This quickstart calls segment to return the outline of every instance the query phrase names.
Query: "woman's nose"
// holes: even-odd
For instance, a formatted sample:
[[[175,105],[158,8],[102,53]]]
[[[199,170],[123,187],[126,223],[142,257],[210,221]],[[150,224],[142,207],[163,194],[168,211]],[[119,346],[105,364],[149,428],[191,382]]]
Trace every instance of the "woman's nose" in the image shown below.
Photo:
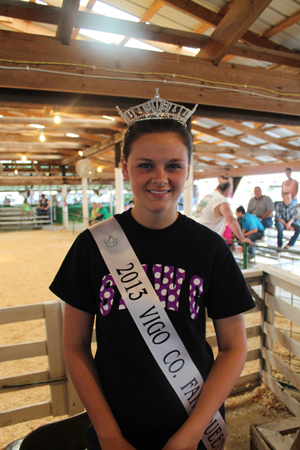
[[[167,177],[164,168],[157,168],[155,171],[154,175],[153,173],[152,181],[156,183],[161,183],[166,184],[168,180],[167,181]]]

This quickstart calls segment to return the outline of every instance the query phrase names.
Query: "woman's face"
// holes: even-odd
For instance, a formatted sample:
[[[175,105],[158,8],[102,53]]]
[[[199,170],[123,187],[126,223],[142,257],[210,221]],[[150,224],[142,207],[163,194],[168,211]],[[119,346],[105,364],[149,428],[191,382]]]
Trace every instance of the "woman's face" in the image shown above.
[[[163,222],[163,226],[167,226],[175,220],[177,216],[177,201],[183,189],[185,182],[189,175],[188,152],[186,147],[180,138],[176,133],[168,132],[164,133],[159,133],[145,134],[133,143],[127,162],[122,159],[123,176],[130,181],[135,201],[133,216],[138,221],[146,226],[151,226],[152,222],[157,219]]]

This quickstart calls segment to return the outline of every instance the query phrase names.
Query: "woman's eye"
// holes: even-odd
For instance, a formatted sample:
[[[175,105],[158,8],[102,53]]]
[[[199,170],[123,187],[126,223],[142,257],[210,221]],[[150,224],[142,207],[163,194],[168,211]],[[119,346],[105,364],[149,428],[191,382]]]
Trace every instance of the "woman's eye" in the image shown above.
[[[179,164],[177,164],[173,163],[175,164],[170,164],[168,167],[172,169],[181,169],[181,165]]]
[[[143,163],[139,165],[139,167],[144,168],[151,168],[151,164],[147,163]]]

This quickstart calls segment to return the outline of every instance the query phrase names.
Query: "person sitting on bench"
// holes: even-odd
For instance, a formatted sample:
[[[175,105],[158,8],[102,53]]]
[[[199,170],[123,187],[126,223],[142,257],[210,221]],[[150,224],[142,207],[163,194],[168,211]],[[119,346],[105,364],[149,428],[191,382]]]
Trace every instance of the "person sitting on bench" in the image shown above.
[[[282,248],[283,236],[283,231],[288,230],[295,231],[293,235],[290,239],[287,245],[285,245],[285,248],[289,248],[294,246],[299,235],[300,231],[299,221],[295,218],[297,213],[296,208],[292,203],[292,198],[290,193],[283,193],[282,198],[284,200],[276,205],[275,226],[278,232],[277,239],[277,244],[279,248]]]
[[[236,209],[236,215],[241,221],[241,225],[243,236],[249,238],[253,242],[260,239],[264,236],[264,227],[261,221],[255,216],[246,212],[243,206],[241,206]],[[249,249],[249,255],[254,255],[254,248],[250,246]]]
[[[37,214],[40,215],[47,215],[50,219],[50,203],[48,199],[47,198],[46,199],[44,193],[43,195],[42,193],[41,198],[37,206]]]

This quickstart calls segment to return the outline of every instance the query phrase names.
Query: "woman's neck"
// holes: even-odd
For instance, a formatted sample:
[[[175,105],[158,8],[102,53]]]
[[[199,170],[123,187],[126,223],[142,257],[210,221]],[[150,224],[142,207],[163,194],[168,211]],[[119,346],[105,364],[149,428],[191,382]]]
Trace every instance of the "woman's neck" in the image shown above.
[[[162,229],[167,227],[173,224],[178,218],[179,214],[177,210],[172,211],[168,211],[168,214],[164,211],[160,213],[158,212],[153,213],[148,211],[144,211],[140,212],[138,208],[135,205],[131,210],[131,214],[134,219],[141,225],[147,228],[154,229]]]

